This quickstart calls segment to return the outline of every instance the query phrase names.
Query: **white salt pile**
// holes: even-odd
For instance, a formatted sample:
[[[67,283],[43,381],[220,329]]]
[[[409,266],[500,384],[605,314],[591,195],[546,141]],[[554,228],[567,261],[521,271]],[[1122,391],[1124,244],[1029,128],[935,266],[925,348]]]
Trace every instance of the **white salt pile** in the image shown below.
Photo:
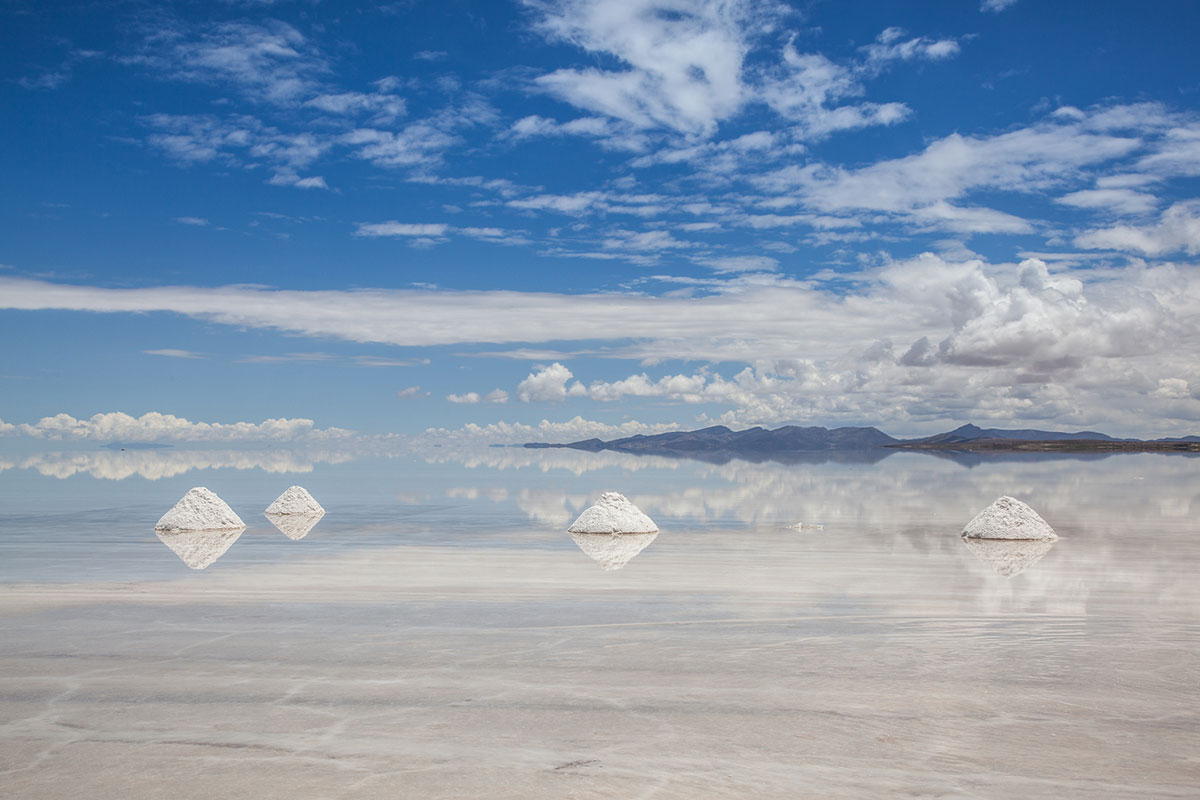
[[[204,569],[222,556],[244,531],[244,527],[230,530],[168,531],[155,531],[158,538],[172,550],[188,567],[198,570]]]
[[[162,516],[155,526],[155,531],[194,531],[244,529],[245,524],[222,499],[205,487],[197,487],[188,491],[175,506]]]
[[[293,540],[303,539],[323,517],[323,512],[315,514],[265,514],[266,518],[284,535]]]
[[[642,551],[657,537],[658,532],[644,533],[582,533],[570,532],[571,537],[583,552],[599,564],[606,571],[619,570]]]
[[[981,539],[1031,540],[1056,540],[1057,537],[1053,530],[1034,510],[1024,503],[1009,496],[1002,496],[972,519],[963,530],[962,536],[966,538]]]
[[[793,530],[804,530],[823,531],[824,527],[823,524],[798,522],[787,527]]]
[[[991,567],[995,572],[1004,577],[1012,577],[1030,568],[1043,558],[1055,544],[1054,540],[1008,540],[963,538],[962,540],[971,552]]]
[[[585,510],[567,530],[571,533],[655,533],[659,530],[653,521],[624,496],[616,492],[604,492],[596,503]]]
[[[317,502],[307,490],[302,487],[293,485],[283,492],[264,512],[269,515],[288,515],[299,514],[308,515],[313,514],[322,515],[326,512],[321,505]]]

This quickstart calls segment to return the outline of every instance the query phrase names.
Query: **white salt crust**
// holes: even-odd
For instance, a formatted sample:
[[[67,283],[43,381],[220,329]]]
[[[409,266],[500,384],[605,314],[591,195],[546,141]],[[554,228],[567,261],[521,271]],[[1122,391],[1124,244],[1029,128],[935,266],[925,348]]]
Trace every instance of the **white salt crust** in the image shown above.
[[[1055,541],[1057,537],[1052,528],[1034,510],[1024,503],[1009,496],[1002,496],[972,519],[963,530],[962,537],[977,539],[1030,540],[1044,540]]]
[[[582,512],[568,530],[572,533],[655,533],[659,530],[653,521],[624,496],[616,492],[604,492],[596,503]]]
[[[606,571],[619,570],[657,538],[658,532],[644,533],[580,533],[570,532],[570,536],[584,553],[598,563]]]
[[[312,496],[307,490],[302,487],[293,485],[286,490],[265,510],[265,514],[279,514],[283,515],[298,514],[324,514],[325,510]]]
[[[963,542],[973,554],[986,563],[997,573],[1004,577],[1012,577],[1030,568],[1043,558],[1054,546],[1054,540],[1008,540],[963,538]]]
[[[244,531],[245,527],[231,530],[167,531],[156,531],[157,537],[173,551],[188,567],[198,570],[204,569],[222,556]]]
[[[174,507],[161,517],[155,526],[155,531],[195,531],[244,529],[246,525],[234,511],[217,495],[204,487],[195,487],[187,492]]]
[[[263,515],[282,533],[292,540],[298,540],[304,538],[323,517],[324,513],[310,514],[276,514],[268,513]]]

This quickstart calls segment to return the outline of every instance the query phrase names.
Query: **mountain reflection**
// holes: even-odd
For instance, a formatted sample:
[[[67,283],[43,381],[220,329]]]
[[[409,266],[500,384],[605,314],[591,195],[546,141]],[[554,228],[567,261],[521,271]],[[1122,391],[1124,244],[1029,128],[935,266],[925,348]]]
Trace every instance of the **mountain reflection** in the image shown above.
[[[243,533],[245,528],[232,530],[214,530],[171,532],[155,532],[157,537],[189,567],[196,570],[202,570],[209,566],[222,556]]]
[[[658,535],[658,531],[651,533],[568,533],[583,552],[595,561],[606,571],[619,570],[651,544]]]

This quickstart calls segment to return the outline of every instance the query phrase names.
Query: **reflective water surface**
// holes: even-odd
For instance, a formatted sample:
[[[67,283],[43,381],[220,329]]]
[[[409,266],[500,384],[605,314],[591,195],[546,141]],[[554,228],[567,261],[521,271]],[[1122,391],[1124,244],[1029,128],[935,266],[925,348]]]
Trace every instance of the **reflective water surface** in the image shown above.
[[[365,458],[340,454],[153,451],[0,456],[0,795],[20,798],[403,797],[1195,797],[1200,767],[1200,459],[1164,455],[956,460],[902,452],[882,458],[703,462],[622,454],[498,448]],[[957,534],[974,514],[1003,493],[1030,503],[1061,536],[1055,543],[963,542]],[[155,535],[153,521],[196,484],[216,490],[250,526],[243,532]],[[659,525],[658,536],[571,538],[564,528],[605,489],[623,492]],[[317,525],[276,526],[260,511],[293,482],[304,485],[328,511]]]

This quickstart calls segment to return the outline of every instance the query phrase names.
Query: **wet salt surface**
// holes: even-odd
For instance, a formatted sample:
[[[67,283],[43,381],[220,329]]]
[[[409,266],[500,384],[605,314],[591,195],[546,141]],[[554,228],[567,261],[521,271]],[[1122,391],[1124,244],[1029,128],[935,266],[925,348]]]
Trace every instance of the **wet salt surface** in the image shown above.
[[[920,796],[1193,797],[1200,782],[1200,485],[1196,460],[1159,456],[963,466],[925,457],[890,458],[877,464],[706,464],[615,459],[543,460],[501,451],[474,460],[321,465],[303,477],[213,469],[159,480],[0,474],[6,515],[0,516],[0,792],[11,797],[586,797],[841,797]],[[204,570],[193,570],[153,535],[153,522],[188,486],[203,483],[219,491],[250,527]],[[573,518],[607,488],[618,488],[656,520],[663,532],[619,569],[606,571],[564,533]],[[965,545],[957,535],[975,512],[1002,493],[1033,504],[1061,537],[1039,553],[988,558]],[[310,487],[329,513],[295,542],[251,512],[292,482]],[[823,524],[823,530],[787,530],[798,520]]]

